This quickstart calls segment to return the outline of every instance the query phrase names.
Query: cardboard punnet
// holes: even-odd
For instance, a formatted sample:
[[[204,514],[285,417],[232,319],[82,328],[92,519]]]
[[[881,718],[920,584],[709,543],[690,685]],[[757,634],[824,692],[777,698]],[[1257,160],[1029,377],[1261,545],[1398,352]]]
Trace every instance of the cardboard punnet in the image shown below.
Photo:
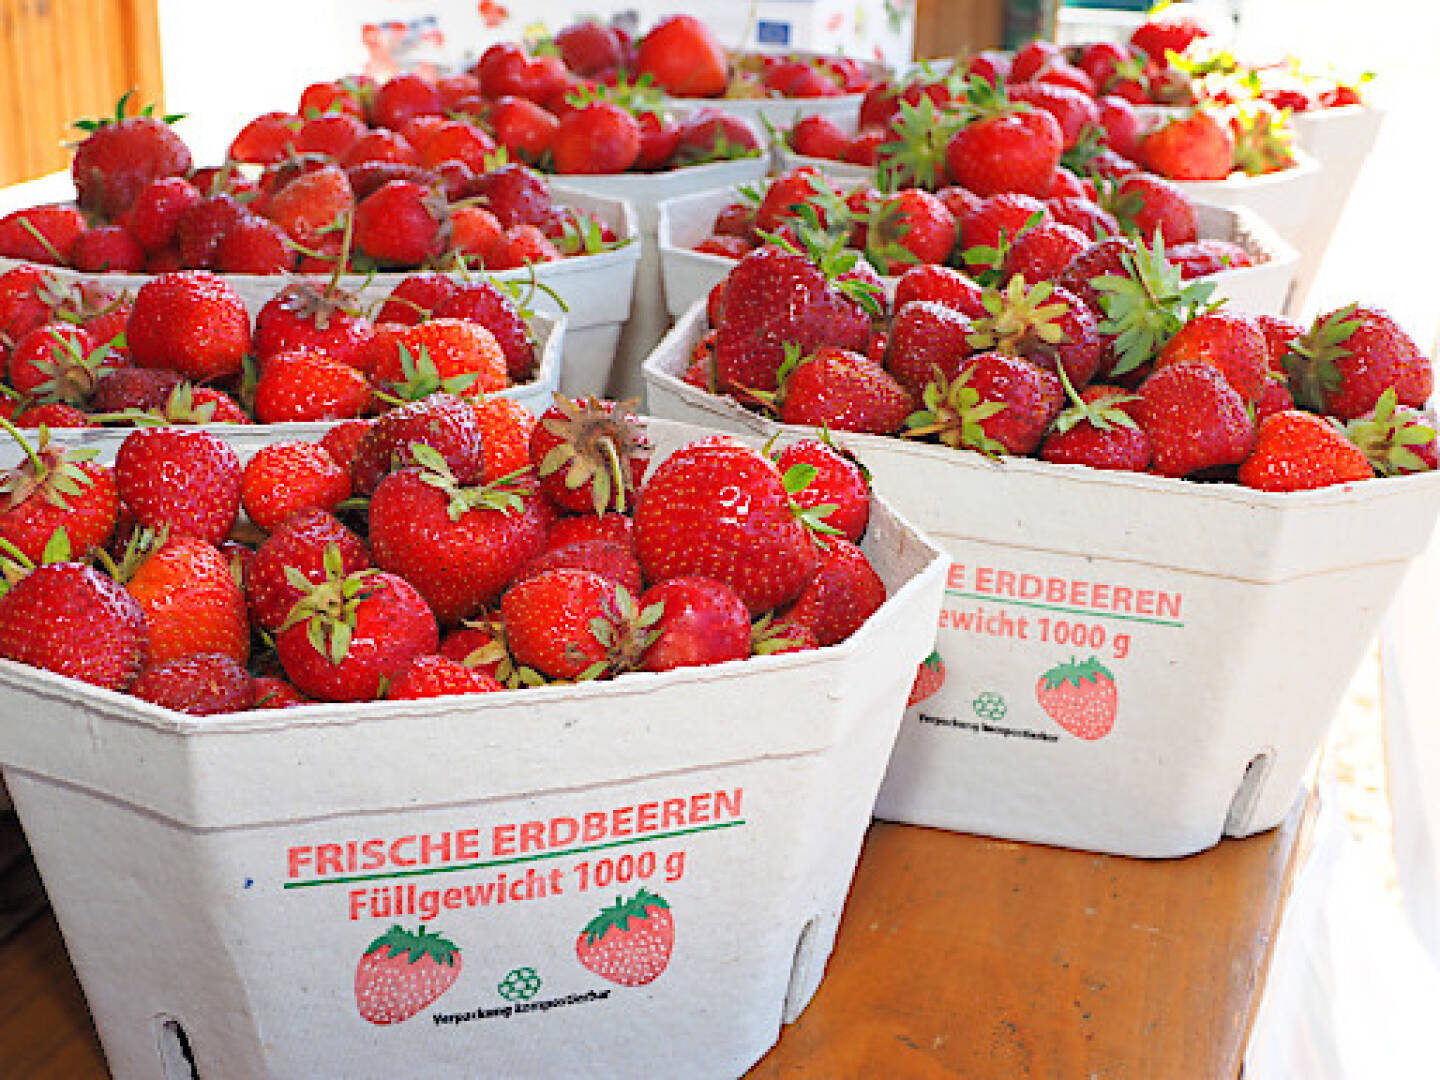
[[[580,190],[627,201],[636,213],[641,249],[628,316],[606,383],[608,396],[615,399],[643,398],[644,385],[640,370],[645,358],[664,335],[671,322],[664,306],[660,256],[657,248],[658,204],[664,200],[684,194],[759,180],[769,168],[768,153],[757,156],[691,166],[654,173],[634,173],[568,176],[567,183]]]
[[[736,1076],[758,1059],[809,1000],[825,964],[916,662],[929,650],[943,586],[944,556],[878,501],[864,544],[890,593],[886,603],[849,641],[827,649],[580,685],[423,701],[361,703],[195,719],[7,661],[0,662],[0,760],[116,1077],[185,1076],[181,1031],[201,1076]],[[371,942],[395,923],[443,934],[461,949],[458,981],[412,1018],[382,1027],[357,1011],[357,964]],[[616,984],[581,963],[577,939],[600,908],[643,887],[669,904],[672,950],[660,975],[639,987]],[[658,420],[649,425],[658,456],[707,432]]]
[[[637,269],[641,259],[641,241],[635,209],[622,199],[575,189],[552,181],[551,190],[557,203],[592,212],[626,243],[614,250],[536,265],[535,279],[557,295],[537,289],[531,302],[537,311],[566,316],[564,351],[554,373],[559,389],[573,396],[602,393],[630,303]],[[277,291],[278,276],[269,275],[224,275],[254,312]],[[367,302],[386,296],[407,274],[394,272],[369,275],[345,275],[340,285],[356,292]],[[133,292],[153,276],[142,274],[85,274],[63,268],[47,268],[63,279],[96,279]],[[41,186],[23,185],[24,191],[45,192],[44,201],[73,201],[74,191],[67,178],[58,175]],[[523,283],[529,280],[529,269],[514,269],[488,275],[498,280]],[[0,258],[0,273],[16,265],[14,260]],[[31,200],[11,209],[35,204]]]
[[[1223,299],[1238,309],[1259,314],[1279,314],[1287,303],[1299,257],[1297,251],[1254,213],[1242,207],[1225,207],[1199,203],[1199,236],[1239,243],[1257,264],[1222,272],[1208,278],[1216,285],[1215,299]],[[692,250],[710,234],[718,212],[740,197],[737,188],[727,188],[670,199],[660,204],[657,242],[661,256],[666,305],[673,319],[680,319],[696,300],[704,299],[735,265],[734,259]],[[849,185],[836,183],[844,191]]]
[[[1379,479],[1290,495],[1014,458],[991,461],[976,454],[889,437],[835,434],[871,471],[873,485],[952,557],[937,641],[939,688],[909,708],[876,808],[878,818],[1141,857],[1176,857],[1269,828],[1281,821],[1408,564],[1423,549],[1440,510],[1440,473]],[[706,328],[703,305],[695,306],[645,365],[651,409],[661,415],[767,437],[786,428],[680,381],[691,351]],[[1047,711],[1038,688],[1055,665],[1093,658],[1107,671],[1089,679],[1100,723],[1089,729]]]

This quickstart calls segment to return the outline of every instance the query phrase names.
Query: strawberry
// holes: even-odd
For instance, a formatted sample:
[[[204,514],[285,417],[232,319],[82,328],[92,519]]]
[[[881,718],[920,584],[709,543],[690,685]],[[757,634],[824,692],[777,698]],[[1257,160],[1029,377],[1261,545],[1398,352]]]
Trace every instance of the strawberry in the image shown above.
[[[350,472],[341,467],[319,443],[300,440],[287,440],[265,444],[244,465],[240,490],[242,505],[251,522],[270,533],[291,514],[304,509],[332,510],[351,494]]]
[[[1086,128],[1100,124],[1099,108],[1092,93],[1070,86],[1048,81],[1009,86],[1006,92],[1013,102],[1023,102],[1050,113],[1056,120],[1062,134],[1062,150],[1068,150],[1075,146]]]
[[[673,156],[673,165],[683,165],[753,156],[761,152],[761,139],[755,127],[740,117],[714,109],[702,108],[686,115],[678,126],[678,140]]]
[[[504,96],[490,106],[488,121],[497,141],[512,157],[524,162],[539,162],[551,148],[559,122],[553,114],[539,105],[520,97]]]
[[[191,269],[213,269],[217,253],[225,237],[243,215],[245,209],[235,197],[225,192],[206,196],[181,212],[175,227],[175,243],[182,266]],[[151,255],[152,259],[164,252],[156,252]]]
[[[527,380],[533,375],[536,361],[535,342],[523,311],[511,295],[489,279],[463,283],[435,306],[434,315],[439,318],[454,318],[478,323],[492,334],[504,353],[506,368],[510,379],[515,382]]]
[[[1397,404],[1395,392],[1389,388],[1382,394],[1371,414],[1350,420],[1346,425],[1346,434],[1381,476],[1392,476],[1425,471],[1434,471],[1440,464],[1437,460],[1437,434],[1432,422],[1419,411]]]
[[[600,22],[592,19],[581,19],[556,32],[553,41],[568,69],[579,75],[595,75],[621,66],[623,55],[620,39],[614,30]]]
[[[594,540],[612,542],[633,550],[633,523],[631,517],[610,511],[602,515],[586,514],[559,518],[552,526],[546,539],[546,549],[551,550]]]
[[[1343,427],[1333,420],[1300,410],[1285,410],[1266,417],[1260,425],[1253,450],[1239,468],[1238,481],[1245,486],[1270,491],[1291,491],[1306,490],[1373,478],[1376,473],[1366,455],[1349,440]]]
[[[439,451],[447,467],[461,485],[470,485],[482,481],[485,465],[480,424],[471,402],[447,393],[435,393],[421,400],[402,405],[388,411],[375,420],[358,443],[352,463],[352,487],[357,494],[370,494],[382,477],[395,469],[415,463],[412,449],[416,442],[433,447]]]
[[[1062,287],[1043,281],[1027,289],[1023,277],[1012,278],[1003,291],[987,291],[983,298],[987,315],[974,321],[972,332],[967,337],[968,346],[975,351],[993,350],[1009,355],[1022,357],[1050,373],[1063,365],[1070,383],[1081,388],[1094,376],[1100,364],[1102,347],[1094,315],[1081,299]]]
[[[1151,457],[1150,439],[1125,407],[1139,400],[1120,387],[1092,383],[1076,394],[1073,388],[1067,388],[1072,404],[1055,419],[1040,448],[1040,458],[1053,463],[1085,465],[1094,468],[1144,472],[1149,465]]]
[[[130,231],[117,225],[95,227],[77,235],[68,250],[67,263],[77,270],[94,273],[138,273],[144,271],[146,264],[146,252]]]
[[[232,285],[206,270],[162,274],[139,287],[127,330],[127,342],[134,362],[140,367],[169,368],[198,383],[239,376],[250,343],[251,327],[247,309]]]
[[[948,260],[958,241],[957,223],[949,209],[931,193],[913,187],[883,197],[868,217],[866,256],[882,273],[892,273],[896,267],[920,263],[942,263]]]
[[[626,172],[635,162],[640,152],[641,133],[639,125],[631,114],[614,102],[594,101],[570,112],[561,119],[552,136],[551,151],[555,170],[562,174],[605,174]]]
[[[18,441],[26,456],[19,464],[0,475],[0,541],[36,564],[42,563],[45,550],[57,530],[63,528],[71,551],[81,556],[107,543],[115,528],[119,510],[119,496],[112,468],[84,460],[94,453],[50,445],[48,431],[42,431],[38,443],[32,447],[8,422],[0,421]]]
[[[544,493],[560,508],[573,512],[593,511],[597,515],[612,509],[624,513],[633,505],[634,491],[649,462],[650,444],[641,425],[627,407],[591,398],[586,401],[572,400],[556,393],[554,405],[542,415],[531,436],[529,454]]]
[[[274,355],[264,365],[255,387],[253,407],[256,419],[265,424],[292,421],[316,421],[358,418],[369,410],[374,400],[373,388],[362,373],[344,362],[313,348],[299,347]]]
[[[730,437],[714,436],[697,441],[671,455],[653,471],[638,496],[634,525],[635,547],[648,581],[657,582],[676,576],[711,576],[733,587],[752,614],[772,610],[794,599],[819,562],[816,547],[790,498],[801,487],[792,468],[788,482],[768,459]],[[745,506],[744,514],[731,510],[736,504]]]
[[[669,905],[663,898],[642,888],[630,899],[617,898],[615,905],[604,908],[581,930],[576,945],[577,957],[583,966],[606,979],[623,986],[645,985],[659,977],[667,967],[674,942],[674,924]]]
[[[787,445],[772,455],[783,476],[796,466],[802,466],[804,470],[799,476],[809,476],[809,482],[792,496],[794,505],[820,519],[854,543],[858,543],[868,523],[870,494],[867,474],[852,456],[826,439],[805,438]]]
[[[168,527],[172,534],[184,534],[217,543],[227,538],[239,512],[241,465],[235,450],[214,434],[177,426],[133,430],[122,442],[116,454],[115,470],[119,494],[141,524],[155,528]]]
[[[350,180],[357,199],[365,197],[385,182],[403,176],[414,177],[418,166],[418,157],[412,145],[401,133],[378,127],[367,131],[354,142],[340,160]],[[375,179],[362,185],[366,167],[373,165],[396,166],[396,170],[382,169],[375,173]]]
[[[469,397],[504,389],[510,384],[506,358],[495,336],[477,322],[451,318],[434,318],[414,326],[388,326],[379,331],[369,355],[371,380],[379,385],[401,390],[404,396],[423,396],[440,388]]]
[[[407,578],[427,601],[442,624],[449,625],[474,614],[495,601],[520,569],[543,549],[548,517],[529,477],[507,478],[478,488],[459,484],[436,449],[418,444],[410,449],[421,467],[406,467],[385,477],[375,489],[370,502],[370,539],[375,565]]]
[[[1062,406],[1065,395],[1058,377],[1021,357],[997,352],[980,352],[969,357],[959,376],[953,381],[941,377],[925,386],[922,409],[909,417],[909,437],[935,434],[947,445],[977,449],[988,454],[1032,454]]]
[[[527,265],[555,261],[562,257],[560,250],[536,225],[520,224],[508,228],[487,255],[486,268],[495,272],[521,268]]]
[[[362,357],[374,332],[373,324],[358,311],[358,305],[353,295],[338,288],[333,283],[322,286],[313,282],[303,281],[290,284],[268,299],[256,313],[252,343],[255,356],[262,364],[277,353],[300,347],[315,349],[354,367],[362,367]]]
[[[642,572],[632,546],[611,540],[591,539],[577,541],[565,546],[549,546],[529,560],[514,576],[513,585],[551,569],[581,569],[591,571],[625,588],[633,596],[639,596],[643,588]]]
[[[250,211],[243,212],[222,238],[214,253],[214,269],[226,274],[271,275],[287,273],[296,267],[296,252],[284,231],[273,222]]]
[[[442,304],[461,288],[461,283],[448,274],[437,271],[418,271],[404,276],[394,287],[374,317],[374,323],[413,326],[437,315]]]
[[[450,225],[448,211],[443,195],[413,181],[391,180],[358,201],[354,213],[354,238],[356,248],[384,265],[397,266],[416,266],[442,253],[448,245]]]
[[[230,656],[222,653],[203,653],[183,656],[172,660],[154,662],[141,673],[128,690],[133,696],[176,711],[201,716],[245,711],[255,706],[256,690],[254,678]]]
[[[414,658],[396,677],[389,686],[385,695],[388,700],[407,700],[472,693],[501,692],[506,688],[491,675],[443,656],[427,655]]]
[[[1170,260],[1180,268],[1183,277],[1187,280],[1221,272],[1227,269],[1240,268],[1254,265],[1254,261],[1241,245],[1228,241],[1209,238],[1202,238],[1189,243],[1174,245],[1168,253]]]
[[[1386,389],[1395,389],[1397,403],[1414,408],[1423,408],[1434,387],[1432,363],[1410,336],[1388,313],[1375,306],[1352,304],[1317,317],[1310,330],[1284,358],[1295,399],[1302,407],[1348,420],[1371,412]]]
[[[1152,237],[1158,231],[1166,244],[1171,245],[1194,241],[1198,236],[1198,214],[1193,203],[1182,189],[1170,180],[1150,173],[1136,172],[1122,177],[1116,186],[1114,197],[1106,206],[1117,218],[1126,230],[1136,232],[1141,238]]]
[[[193,162],[189,149],[168,125],[175,117],[157,118],[148,106],[138,115],[126,116],[128,93],[117,104],[115,115],[96,121],[79,121],[74,125],[86,133],[72,156],[71,171],[80,208],[100,214],[108,220],[114,220],[130,208],[141,191],[154,180],[174,176],[183,176],[190,172]]]
[[[1064,55],[1060,46],[1055,42],[1043,39],[1034,39],[1019,47],[1012,56],[1008,82],[1023,83],[1035,78],[1050,64],[1063,59]]]
[[[308,586],[324,583],[328,573],[339,578],[370,568],[372,563],[367,545],[330,513],[319,510],[303,510],[285,520],[258,548],[245,573],[245,593],[253,622],[262,630],[273,632],[283,624],[295,603],[303,597]]]
[[[984,199],[960,218],[961,243],[965,262],[973,266],[999,266],[1010,246],[1027,230],[1049,221],[1051,216],[1044,202],[1033,196],[1015,192],[1003,192]]]
[[[1036,698],[1042,709],[1064,729],[1081,739],[1094,740],[1107,735],[1113,728],[1117,710],[1118,695],[1114,675],[1094,657],[1080,664],[1074,660],[1056,665],[1041,675],[1036,684]]]
[[[1181,361],[1157,370],[1141,384],[1136,416],[1152,443],[1152,471],[1165,476],[1180,477],[1208,469],[1239,464],[1249,456],[1255,442],[1255,425],[1244,400],[1217,367],[1200,361]]]
[[[1104,141],[1114,151],[1125,158],[1133,161],[1139,158],[1142,123],[1135,105],[1124,98],[1111,94],[1105,94],[1097,99],[1098,121],[1104,132]]]
[[[526,468],[530,463],[530,441],[537,423],[536,417],[523,405],[511,398],[491,397],[473,403],[481,430],[484,461],[483,480],[492,481]]]
[[[1140,139],[1140,161],[1148,170],[1174,180],[1191,181],[1224,180],[1234,167],[1235,140],[1227,123],[1212,111],[1204,108],[1198,108],[1146,132]]]
[[[725,49],[709,28],[699,19],[690,15],[673,15],[660,19],[639,42],[637,73],[648,75],[668,94],[674,97],[716,97],[724,93],[728,80],[728,65]]]
[[[296,152],[296,135],[301,125],[300,117],[287,111],[270,111],[256,117],[245,124],[231,142],[226,154],[227,160],[251,164],[266,165],[278,164]]]
[[[730,587],[712,579],[696,577],[676,577],[657,584],[643,594],[639,606],[643,612],[657,605],[661,615],[653,625],[654,641],[645,649],[642,667],[649,671],[665,671],[684,666],[706,665],[748,657],[751,652],[751,621],[745,605]]]
[[[126,588],[145,613],[150,649],[148,663],[157,664],[196,654],[221,653],[243,665],[250,653],[250,637],[244,593],[233,577],[229,563],[209,542],[178,534],[147,548],[133,537],[121,573]]]
[[[933,651],[919,666],[907,700],[907,708],[935,695],[943,685],[945,680],[945,664],[938,652]]]
[[[766,656],[805,651],[821,647],[819,642],[810,626],[785,617],[777,618],[770,612],[755,621],[752,627],[751,650],[753,656]]]
[[[1064,271],[1075,257],[1090,246],[1091,241],[1081,230],[1058,220],[1040,223],[1027,230],[1010,244],[1000,268],[1002,278],[1008,281],[1019,275],[1029,284],[1055,279]]]
[[[14,211],[0,218],[0,256],[30,262],[60,266],[69,266],[69,253],[88,227],[82,213],[72,206],[45,205]]]
[[[982,301],[982,288],[972,279],[951,266],[914,266],[902,274],[895,286],[893,309],[897,315],[904,305],[912,301],[935,301],[973,318],[981,317],[986,313]]]
[[[1009,102],[997,86],[975,79],[967,92],[974,117],[951,138],[946,149],[946,168],[953,182],[983,196],[1014,192],[1043,197],[1049,193],[1052,175],[1060,160],[1064,139],[1060,125],[1048,111],[1027,107],[1024,111]]]
[[[1269,354],[1264,336],[1251,317],[1236,312],[1212,311],[1193,317],[1177,330],[1155,357],[1156,369],[1181,361],[1194,361],[1208,363],[1220,370],[1230,384],[1249,403],[1257,401],[1269,379]]]
[[[479,181],[479,194],[503,226],[508,228],[517,224],[537,225],[546,220],[554,203],[545,179],[533,169],[518,163],[509,163],[487,172]]]
[[[387,1025],[407,1020],[440,998],[457,981],[462,965],[461,950],[445,938],[428,930],[422,923],[413,934],[395,925],[369,945],[357,965],[355,983],[357,1009],[363,1018],[377,1025]]]
[[[299,691],[320,701],[358,701],[378,698],[387,682],[393,678],[416,656],[435,652],[440,639],[434,615],[414,587],[400,577],[377,570],[363,570],[345,574],[333,565],[326,565],[324,581],[312,586],[292,608],[274,637],[277,654],[286,675]]]
[[[296,151],[301,154],[316,154],[335,161],[342,159],[367,130],[363,121],[347,113],[332,113],[308,118],[303,121],[295,137]]]
[[[139,674],[147,653],[145,618],[138,604],[115,580],[87,566],[69,561],[39,565],[0,597],[0,656],[108,689],[125,690]]]
[[[784,423],[826,427],[830,429],[888,435],[899,430],[914,407],[914,396],[882,367],[861,354],[824,345],[806,358],[794,351],[779,373],[780,386],[775,396],[780,418]]]
[[[253,679],[254,697],[253,709],[282,709],[307,704],[309,700],[284,679],[277,676],[258,676]]]
[[[835,644],[848,638],[884,603],[886,596],[885,586],[861,549],[844,538],[828,537],[821,551],[818,567],[786,614],[789,619],[810,627],[821,646]]]
[[[325,164],[292,180],[270,199],[265,213],[300,247],[313,250],[321,248],[329,238],[336,237],[353,208],[354,194],[349,178],[343,169],[332,163]]]
[[[9,379],[11,387],[23,394],[46,401],[59,401],[82,407],[90,400],[100,380],[123,364],[123,357],[118,356],[109,344],[98,345],[90,332],[69,322],[57,321],[46,323],[29,332],[16,343],[9,360]]]
[[[439,92],[433,81],[414,74],[403,72],[393,76],[379,86],[370,102],[369,119],[374,126],[401,130],[412,117],[428,115],[440,115],[442,110]]]
[[[63,293],[65,285],[37,266],[18,265],[0,274],[0,357],[5,356],[5,350],[31,330],[50,319],[54,297]]]
[[[512,585],[502,597],[500,607],[509,648],[515,662],[535,670],[551,680],[587,680],[638,668],[643,650],[653,638],[652,625],[659,616],[658,609],[638,610],[633,595],[610,579],[588,570],[556,567]]]
[[[353,76],[342,79],[308,84],[301,93],[296,112],[303,117],[320,116],[329,113],[351,115],[357,118],[364,118],[367,111],[367,102],[373,98],[374,90],[373,81],[367,76]]]
[[[834,120],[826,116],[812,115],[798,118],[788,133],[788,144],[795,153],[804,156],[838,160],[848,135]]]
[[[1195,41],[1209,36],[1209,32],[1203,23],[1182,6],[1170,11],[1159,10],[1131,33],[1129,43],[1157,62],[1164,62],[1168,53],[1183,53]]]

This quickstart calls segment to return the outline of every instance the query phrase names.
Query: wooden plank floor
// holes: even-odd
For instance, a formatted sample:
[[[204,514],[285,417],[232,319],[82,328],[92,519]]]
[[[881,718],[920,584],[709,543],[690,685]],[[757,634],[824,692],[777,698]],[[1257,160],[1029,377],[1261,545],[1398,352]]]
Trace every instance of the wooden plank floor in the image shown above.
[[[1237,1077],[1279,918],[1305,835],[1309,806],[1302,801],[1280,829],[1180,860],[1140,861],[886,824],[872,827],[827,977],[806,1013],[750,1075],[750,1080],[1016,1080],[1022,1078],[1125,1080],[1230,1080]],[[45,912],[0,946],[0,1075],[7,1080],[102,1080],[109,1074],[51,913]]]

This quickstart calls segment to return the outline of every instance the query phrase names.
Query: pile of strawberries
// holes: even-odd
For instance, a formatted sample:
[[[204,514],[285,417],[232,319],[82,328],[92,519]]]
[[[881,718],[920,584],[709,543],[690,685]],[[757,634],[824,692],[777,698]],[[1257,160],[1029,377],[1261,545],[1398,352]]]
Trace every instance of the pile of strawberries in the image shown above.
[[[710,331],[697,347],[684,380],[791,424],[930,440],[992,456],[1031,455],[1050,461],[1205,480],[1224,480],[1270,491],[1291,491],[1436,468],[1436,430],[1422,411],[1434,387],[1431,361],[1395,321],[1379,308],[1354,303],[1319,317],[1308,329],[1279,316],[1247,316],[1210,303],[1211,282],[1186,282],[1157,237],[1152,246],[1112,236],[1075,258],[1052,283],[1014,275],[1004,285],[984,287],[949,266],[917,266],[900,277],[888,309],[874,272],[852,252],[805,253],[784,242],[746,253],[710,296]]]
[[[224,167],[195,169],[189,149],[165,121],[146,112],[128,117],[123,98],[113,118],[91,123],[71,162],[78,204],[53,204],[15,211],[0,220],[0,256],[94,272],[161,273],[178,269],[206,269],[235,274],[328,273],[341,264],[353,272],[462,265],[498,271],[611,249],[620,242],[609,227],[587,212],[556,204],[544,179],[525,165],[486,158],[496,148],[488,137],[478,145],[440,133],[424,155],[396,131],[382,127],[369,132],[361,118],[336,106],[305,124],[258,119],[238,138]],[[260,166],[259,170],[239,170],[242,161]],[[454,124],[432,114],[434,123]]]
[[[983,283],[1006,281],[1019,272],[1031,283],[1055,278],[1099,241],[1121,234],[1151,236],[1157,231],[1168,246],[1168,255],[1188,279],[1254,264],[1250,253],[1237,242],[1199,236],[1199,215],[1191,198],[1175,185],[1140,173],[1110,188],[1104,206],[1087,194],[1055,194],[1044,199],[1012,192],[982,196],[954,184],[933,192],[909,185],[886,193],[864,184],[843,192],[814,166],[800,166],[776,177],[762,190],[741,188],[742,199],[722,209],[697,251],[737,259],[774,236],[799,244],[797,229],[816,230],[858,252],[882,274],[895,275],[916,264],[950,265]]]
[[[111,468],[41,438],[0,481],[0,655],[196,715],[301,704],[487,692],[713,663],[843,642],[884,602],[886,588],[858,545],[870,513],[868,486],[858,466],[821,439],[805,440],[768,455],[720,434],[692,442],[653,467],[647,431],[622,403],[560,398],[538,419],[519,407],[484,416],[472,402],[441,392],[370,420],[338,424],[320,441],[274,441],[245,462],[215,433],[181,426],[138,429],[126,437]]]
[[[252,319],[240,295],[227,279],[206,270],[170,272],[150,279],[132,295],[96,282],[65,282],[38,266],[23,263],[0,275],[0,413],[22,427],[82,427],[112,424],[354,420],[443,389],[481,402],[487,395],[533,379],[538,355],[528,315],[509,284],[422,270],[405,276],[368,312],[332,279],[302,279],[277,290]]]

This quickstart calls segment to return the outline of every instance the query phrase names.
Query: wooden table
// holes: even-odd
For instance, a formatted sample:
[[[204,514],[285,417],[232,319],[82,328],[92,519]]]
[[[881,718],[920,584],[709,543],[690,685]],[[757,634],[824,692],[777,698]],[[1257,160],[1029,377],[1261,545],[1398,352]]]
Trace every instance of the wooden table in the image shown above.
[[[891,1080],[1052,1078],[1056,1080],[1208,1080],[1238,1076],[1274,936],[1314,806],[1302,799],[1279,829],[1180,860],[1141,861],[886,824],[871,829],[826,980],[809,1008],[746,1080]],[[0,1073],[26,1080],[90,1080],[107,1076],[97,1039],[52,918],[47,911],[0,948]]]

